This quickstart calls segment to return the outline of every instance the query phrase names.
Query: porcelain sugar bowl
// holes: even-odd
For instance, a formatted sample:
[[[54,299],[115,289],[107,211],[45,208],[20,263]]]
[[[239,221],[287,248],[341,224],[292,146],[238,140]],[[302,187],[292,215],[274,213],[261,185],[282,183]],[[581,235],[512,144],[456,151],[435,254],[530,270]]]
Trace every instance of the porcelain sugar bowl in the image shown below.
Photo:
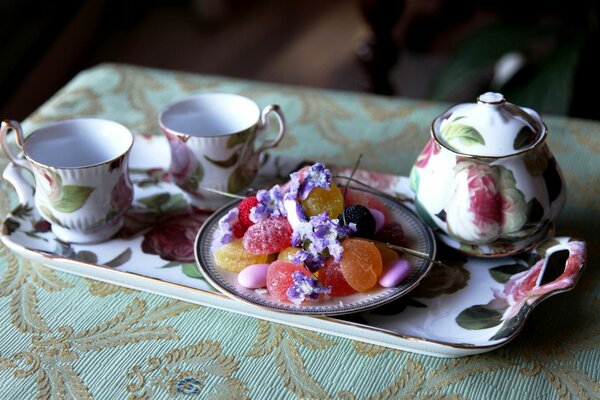
[[[476,103],[459,104],[450,108],[432,122],[431,138],[415,162],[410,175],[411,188],[414,193],[417,212],[437,233],[439,238],[449,246],[474,256],[496,256],[510,254],[526,250],[551,233],[554,220],[564,204],[566,196],[565,182],[559,167],[546,144],[547,128],[536,111],[507,102],[502,94],[489,92],[479,96]]]

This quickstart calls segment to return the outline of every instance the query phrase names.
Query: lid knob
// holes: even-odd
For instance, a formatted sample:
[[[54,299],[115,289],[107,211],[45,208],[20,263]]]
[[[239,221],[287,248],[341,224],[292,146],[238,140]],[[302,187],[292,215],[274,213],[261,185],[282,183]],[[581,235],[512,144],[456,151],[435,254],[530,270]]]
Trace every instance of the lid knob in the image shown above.
[[[486,92],[478,97],[477,99],[478,103],[483,104],[492,104],[496,105],[505,103],[506,101],[504,97],[501,93],[490,92]]]

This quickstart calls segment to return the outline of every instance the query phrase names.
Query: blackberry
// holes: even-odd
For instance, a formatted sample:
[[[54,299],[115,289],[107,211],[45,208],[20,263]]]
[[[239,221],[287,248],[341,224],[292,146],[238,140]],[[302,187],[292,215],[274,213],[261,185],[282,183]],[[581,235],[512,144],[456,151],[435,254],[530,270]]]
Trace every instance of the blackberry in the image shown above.
[[[376,233],[375,238],[376,240],[381,242],[388,243],[399,246],[405,246],[405,238],[404,231],[402,227],[399,223],[387,223]]]
[[[374,218],[370,211],[365,207],[361,205],[350,205],[344,209],[343,216],[341,212],[338,218],[341,223],[355,223],[357,230],[353,236],[372,239],[375,232],[376,223]]]

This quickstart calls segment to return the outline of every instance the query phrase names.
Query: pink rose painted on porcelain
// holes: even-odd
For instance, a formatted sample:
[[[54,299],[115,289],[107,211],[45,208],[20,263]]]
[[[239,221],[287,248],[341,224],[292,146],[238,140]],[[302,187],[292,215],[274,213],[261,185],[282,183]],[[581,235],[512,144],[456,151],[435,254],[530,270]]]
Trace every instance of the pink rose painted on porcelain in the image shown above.
[[[171,150],[171,160],[169,168],[169,174],[174,183],[180,186],[186,185],[191,178],[196,168],[198,162],[193,152],[181,138],[176,135],[166,132],[166,136]]]
[[[438,154],[440,151],[439,147],[433,139],[430,139],[424,149],[419,155],[415,163],[415,166],[422,168],[426,167],[431,157]]]
[[[143,252],[146,253],[159,255],[163,260],[174,261],[184,263],[190,263],[194,262],[194,242],[199,229],[209,215],[206,213],[190,211],[184,215],[169,220],[156,226],[144,235],[144,239],[141,246]]]
[[[111,195],[111,204],[114,210],[119,214],[124,213],[127,209],[133,197],[133,191],[130,179],[126,175],[122,175],[119,180],[117,184],[113,188]]]
[[[504,235],[517,231],[526,221],[526,204],[523,194],[516,187],[516,183],[511,171],[503,167],[466,160],[458,163],[455,168],[455,180],[454,189],[446,208],[446,221],[449,231],[454,237],[469,243],[485,243],[490,242]]]

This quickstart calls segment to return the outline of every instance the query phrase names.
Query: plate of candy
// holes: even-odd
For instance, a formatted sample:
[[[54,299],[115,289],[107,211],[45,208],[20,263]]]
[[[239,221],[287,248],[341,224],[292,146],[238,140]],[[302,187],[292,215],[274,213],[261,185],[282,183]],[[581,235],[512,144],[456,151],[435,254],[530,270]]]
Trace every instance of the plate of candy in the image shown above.
[[[310,315],[335,315],[353,313],[376,307],[399,298],[414,288],[429,271],[436,254],[436,246],[432,232],[412,211],[394,199],[364,189],[336,185],[330,172],[320,162],[291,174],[289,182],[229,203],[212,215],[199,231],[195,245],[196,262],[204,278],[223,294],[241,301],[280,312]]]

